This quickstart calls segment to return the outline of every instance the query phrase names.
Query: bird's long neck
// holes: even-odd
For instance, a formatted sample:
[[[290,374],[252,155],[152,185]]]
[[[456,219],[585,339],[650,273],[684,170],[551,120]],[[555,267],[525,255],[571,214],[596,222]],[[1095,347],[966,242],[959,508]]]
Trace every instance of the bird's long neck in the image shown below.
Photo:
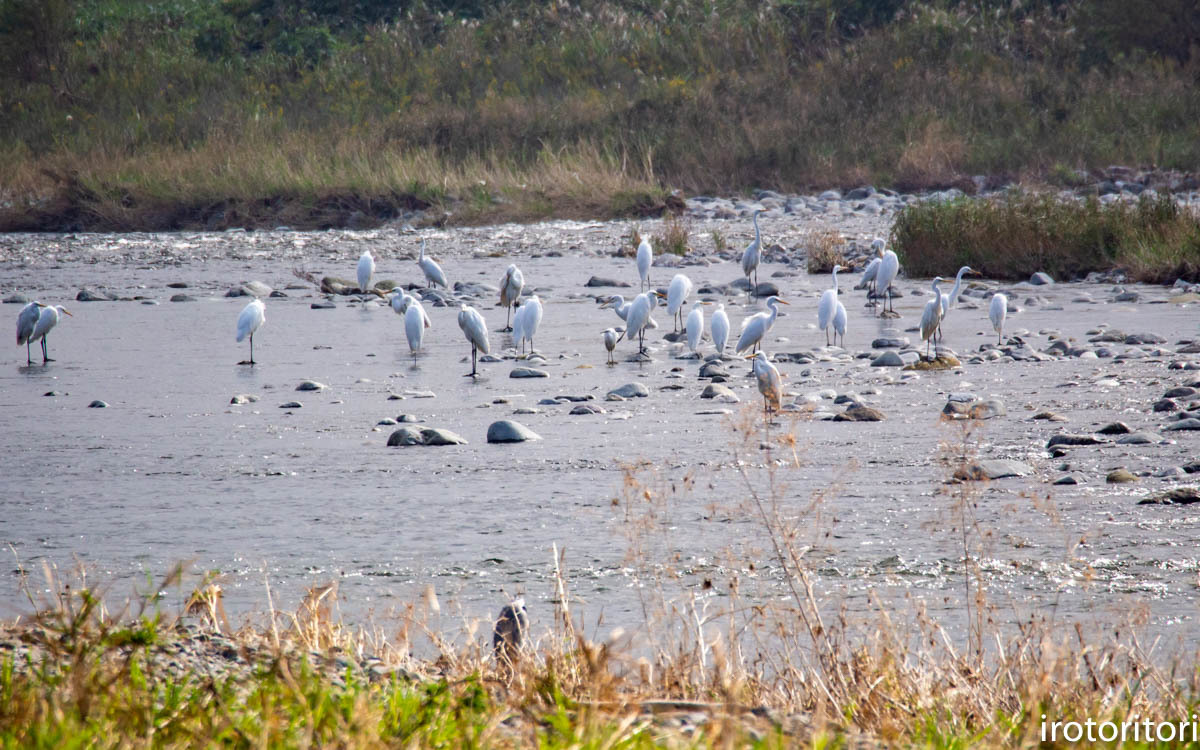
[[[772,300],[767,304],[771,311],[769,321],[770,324],[773,325],[777,317],[778,313],[778,304],[776,300]]]
[[[966,270],[960,270],[957,275],[954,286],[951,292],[951,299],[955,299],[958,295],[960,291],[962,283],[962,278]]]
[[[836,265],[832,272],[832,281],[833,285],[832,287],[836,295],[838,289],[837,274],[840,269]]]
[[[425,244],[426,244],[424,239],[422,239],[422,244],[420,249],[420,253],[419,260],[423,260],[425,257]]]
[[[755,231],[755,242],[760,244],[760,232],[758,220],[759,214],[756,212],[753,216],[753,220]]]

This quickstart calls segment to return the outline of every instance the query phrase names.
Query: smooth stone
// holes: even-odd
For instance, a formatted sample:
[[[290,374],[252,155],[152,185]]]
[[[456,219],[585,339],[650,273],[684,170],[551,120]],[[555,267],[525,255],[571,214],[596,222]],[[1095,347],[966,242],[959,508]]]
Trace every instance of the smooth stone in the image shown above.
[[[321,302],[315,302],[311,303],[310,308],[313,309],[336,309],[336,304],[332,302],[328,301],[323,301]]]
[[[590,404],[580,404],[573,407],[569,413],[571,415],[580,415],[603,414],[607,412],[604,409],[598,406]]]
[[[102,400],[93,400],[88,406],[88,408],[107,408],[108,404]]]
[[[1191,431],[1200,430],[1200,419],[1194,418],[1189,418],[1173,422],[1162,429],[1169,431]]]
[[[518,422],[510,420],[499,420],[489,425],[487,432],[487,443],[503,443],[522,442],[530,440],[542,440],[541,436]]]
[[[79,290],[76,296],[76,301],[84,302],[107,301],[112,301],[114,298],[105,292],[92,290],[87,288]]]
[[[871,367],[902,367],[906,364],[897,352],[889,350],[882,353],[871,361]]]
[[[399,446],[424,445],[421,429],[413,427],[402,426],[391,433],[388,438],[387,445],[392,447]]]
[[[297,401],[290,401],[280,405],[279,408],[286,409],[295,409],[302,408],[302,404]]]
[[[1108,473],[1106,477],[1106,482],[1111,484],[1122,483],[1129,483],[1138,481],[1138,477],[1125,469],[1117,469]]]
[[[704,378],[720,377],[729,378],[729,373],[717,362],[708,362],[701,366],[699,373],[699,377]]]
[[[779,286],[772,282],[768,281],[762,281],[757,284],[754,291],[754,296],[760,298],[764,298],[772,296],[780,296],[780,290]]]
[[[537,405],[542,406],[555,406],[560,404],[561,402],[556,399],[552,398],[543,398],[537,402]]]
[[[530,407],[522,407],[514,410],[513,413],[515,415],[535,415],[541,413],[538,409]]]
[[[564,395],[566,394],[554,397],[554,402],[582,402],[595,400],[595,398],[592,394],[576,395]]]
[[[54,390],[43,393],[43,397],[55,397],[64,395],[68,394]]]
[[[1200,394],[1200,389],[1188,386],[1179,386],[1169,390],[1163,395],[1163,399],[1191,398]]]
[[[1114,302],[1128,302],[1133,303],[1139,300],[1140,296],[1137,292],[1131,291],[1126,291],[1114,297]]]
[[[901,349],[910,345],[910,341],[908,337],[881,337],[873,340],[871,344],[871,349],[885,349],[894,348]]]
[[[630,283],[615,280],[604,277],[593,276],[583,285],[586,287],[623,287],[621,288],[631,287]]]
[[[1052,436],[1048,441],[1046,446],[1048,449],[1059,445],[1074,446],[1081,446],[1101,444],[1105,442],[1091,435],[1074,435],[1065,433]]]
[[[607,395],[612,396],[617,396],[626,399],[640,397],[649,397],[649,392],[645,385],[638,383],[630,383],[609,391]]]
[[[1132,432],[1131,428],[1123,422],[1113,422],[1097,430],[1097,434],[1114,435],[1126,435]]]
[[[736,400],[737,397],[733,390],[722,384],[715,384],[709,383],[705,388],[701,394],[701,398],[705,399],[724,398],[731,398]]]
[[[414,415],[408,414],[401,414],[396,417],[396,421],[399,423],[418,423],[424,421]]]
[[[186,282],[171,282],[166,285],[167,288],[178,289],[182,289],[189,288],[189,284]]]
[[[391,418],[383,418],[376,423],[376,426],[393,426],[398,424],[396,420]]]
[[[1123,342],[1128,345],[1136,345],[1159,344],[1166,343],[1166,339],[1156,334],[1150,333],[1129,334]]]
[[[26,304],[31,300],[23,294],[14,292],[3,299],[4,304]]]
[[[250,281],[242,284],[241,289],[246,295],[256,297],[269,297],[273,291],[271,287],[260,281]]]
[[[971,405],[969,409],[968,414],[971,418],[976,419],[985,420],[1007,415],[1007,411],[1005,405],[1000,401],[996,399],[989,399],[989,400],[978,402]]]
[[[1039,271],[1034,273],[1028,282],[1033,285],[1051,285],[1055,283],[1054,279],[1047,274]]]
[[[1200,502],[1200,488],[1190,487],[1183,487],[1170,490],[1160,494],[1146,498],[1138,502],[1139,505],[1157,504],[1166,505],[1187,505]]]
[[[516,367],[510,373],[510,378],[545,378],[549,377],[549,373],[540,369],[525,367]]]
[[[440,428],[423,428],[421,434],[424,445],[431,446],[453,445],[466,444],[468,441],[452,431]]]
[[[1067,417],[1048,411],[1044,411],[1036,414],[1031,418],[1034,420],[1044,420],[1056,422],[1065,422],[1069,421]]]
[[[863,406],[855,404],[850,406],[843,412],[835,415],[832,421],[876,422],[885,420],[885,415],[880,411],[871,407]]]
[[[231,398],[230,404],[235,405],[239,405],[256,402],[260,399],[257,395],[247,394],[239,394]]]
[[[329,387],[328,386],[319,382],[310,380],[304,380],[294,389],[297,391],[318,391]]]
[[[1159,442],[1157,436],[1144,432],[1132,432],[1117,439],[1116,443],[1122,445],[1131,445],[1154,444]]]
[[[1161,399],[1154,404],[1152,410],[1155,412],[1170,412],[1179,410],[1179,406],[1175,401],[1168,399]]]
[[[1053,482],[1054,485],[1077,485],[1078,483],[1077,479],[1074,476],[1068,475],[1061,477]]]
[[[1031,475],[1034,471],[1032,467],[1022,462],[1010,459],[987,459],[979,461],[966,468],[965,472],[961,469],[955,473],[955,478],[966,480],[978,480],[983,479],[996,480],[1005,478],[1020,477]]]
[[[175,303],[188,302],[192,302],[196,301],[196,298],[187,294],[175,294],[170,297],[169,301]]]
[[[1186,464],[1182,467],[1185,472],[1189,474],[1200,473],[1200,461],[1194,461]]]

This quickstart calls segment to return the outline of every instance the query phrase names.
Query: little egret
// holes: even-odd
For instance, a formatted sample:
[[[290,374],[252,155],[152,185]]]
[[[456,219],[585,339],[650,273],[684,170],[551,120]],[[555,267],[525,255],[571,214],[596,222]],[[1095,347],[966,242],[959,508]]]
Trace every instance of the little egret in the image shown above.
[[[510,264],[500,285],[500,305],[506,307],[506,323],[503,332],[508,332],[513,330],[509,322],[509,316],[518,303],[524,286],[523,275],[515,264]]]
[[[618,341],[619,337],[614,328],[609,328],[604,330],[603,335],[603,339],[605,347],[608,353],[608,364],[616,364],[613,356],[613,352]]]
[[[867,289],[867,294],[868,304],[874,304],[875,296],[875,292],[874,285],[881,261],[880,257],[874,257],[866,266],[859,282],[855,287],[856,290]]]
[[[692,291],[693,283],[685,274],[675,274],[669,286],[667,300],[667,311],[673,318],[674,331],[679,331],[683,324],[682,307],[686,302]]]
[[[444,288],[448,288],[448,284],[446,276],[438,263],[430,257],[426,257],[425,253],[426,247],[426,240],[422,238],[420,253],[417,263],[421,269],[427,281],[427,287],[434,285],[440,285]]]
[[[636,258],[636,263],[640,278],[641,284],[639,288],[650,286],[649,275],[653,262],[653,252],[649,238],[643,236],[638,246]]]
[[[424,329],[429,326],[428,319],[419,301],[413,296],[405,295],[405,318],[404,320],[406,337],[410,350],[415,362],[417,352],[422,348]]]
[[[839,264],[835,264],[832,270],[832,280],[833,286],[823,292],[819,302],[818,311],[818,328],[827,334],[827,347],[829,344],[829,325],[832,321],[838,302],[838,295],[837,274],[842,268]]]
[[[961,292],[962,280],[963,275],[969,273],[976,273],[968,266],[962,266],[956,275],[954,287],[949,294],[944,293],[941,295],[942,299],[942,318],[938,325],[938,338],[941,339],[941,323],[948,315],[950,310],[956,303],[958,297]]]
[[[1003,329],[1007,312],[1007,296],[1001,293],[995,293],[991,301],[989,308],[989,317],[994,330],[998,336],[998,345],[1002,344],[1003,338]]]
[[[621,294],[617,294],[609,297],[607,301],[601,305],[601,308],[611,308],[622,321],[626,321],[630,307],[633,302],[626,302]],[[651,317],[646,327],[652,329],[657,329],[658,325]]]
[[[920,324],[920,333],[922,340],[927,342],[927,357],[929,357],[930,346],[934,335],[943,315],[942,304],[943,300],[939,285],[943,277],[936,277],[931,284],[934,292],[934,298],[925,304]]]
[[[431,323],[427,313],[426,313],[416,297],[408,294],[399,288],[393,290],[390,302],[392,309],[399,315],[403,317],[407,317],[407,311],[411,305],[415,304],[420,311],[424,328],[431,328]]]
[[[770,311],[757,313],[744,321],[743,328],[735,349],[735,354],[741,354],[750,349],[759,347],[778,316],[778,304],[791,304],[775,296],[771,296],[767,300],[766,304]]]
[[[237,342],[241,342],[249,336],[250,352],[250,360],[238,364],[245,364],[254,365],[253,348],[253,334],[265,323],[265,306],[261,300],[255,299],[245,306],[239,316],[237,324]]]
[[[841,345],[844,349],[845,345],[844,337],[847,325],[847,311],[840,299],[837,303],[837,308],[833,318],[834,340],[836,346],[839,335],[841,338]]]
[[[524,336],[526,314],[528,311],[528,304],[520,304],[512,317],[512,330],[511,334],[515,346],[519,347],[520,353],[524,353],[524,346],[525,334]]]
[[[744,249],[741,260],[741,266],[749,287],[748,292],[753,292],[757,297],[757,270],[761,256],[761,236],[758,219],[763,210],[754,210],[753,221],[755,232],[755,239]],[[750,282],[753,273],[753,283]]]
[[[466,338],[471,345],[472,365],[472,372],[464,376],[471,377],[477,377],[477,354],[480,350],[486,355],[490,350],[487,335],[486,323],[484,317],[477,310],[470,306],[462,303],[458,316],[458,323]]]
[[[370,251],[368,250],[362,253],[357,265],[357,278],[360,291],[365,294],[370,291],[371,279],[374,274],[376,265]]]
[[[757,386],[764,399],[764,412],[779,411],[781,404],[782,393],[781,384],[781,376],[777,368],[769,362],[764,351],[760,351],[755,355],[747,355],[746,359],[753,359],[752,371],[757,381]]]
[[[730,330],[730,322],[724,308],[724,304],[720,304],[712,316],[711,325],[712,339],[718,355],[724,357],[724,351],[728,338]]]

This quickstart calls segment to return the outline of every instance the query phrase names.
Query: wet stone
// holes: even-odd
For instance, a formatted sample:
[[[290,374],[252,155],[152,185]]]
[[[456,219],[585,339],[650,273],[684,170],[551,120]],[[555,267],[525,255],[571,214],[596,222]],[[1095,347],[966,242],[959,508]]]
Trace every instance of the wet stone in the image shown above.
[[[94,400],[88,404],[88,408],[107,408],[108,404],[101,400]]]
[[[543,370],[527,367],[516,367],[510,373],[510,378],[545,378],[549,377],[549,373]]]
[[[1153,404],[1153,411],[1157,413],[1164,412],[1170,412],[1179,410],[1179,405],[1174,401],[1170,399],[1162,399]]]
[[[1137,345],[1160,344],[1166,343],[1166,339],[1156,334],[1150,333],[1129,334],[1125,339],[1124,343],[1128,345]]]
[[[319,382],[310,380],[304,380],[294,389],[297,391],[319,391],[328,388],[328,386]]]
[[[1007,411],[1005,405],[1000,400],[994,399],[988,399],[971,405],[968,414],[971,418],[976,419],[985,420],[1007,415]]]
[[[1138,481],[1138,477],[1127,470],[1122,468],[1111,471],[1106,475],[1106,482],[1112,484],[1125,483],[1129,483]]]
[[[423,428],[421,434],[424,445],[431,446],[437,446],[467,444],[468,441],[463,438],[459,435],[449,430],[440,428]]]
[[[897,352],[889,350],[884,352],[872,360],[871,367],[902,367],[906,364]]]
[[[701,394],[701,398],[706,399],[714,399],[716,398],[727,399],[735,402],[739,400],[735,393],[728,387],[722,384],[715,384],[711,383],[705,387]]]
[[[404,426],[399,428],[391,433],[386,444],[391,447],[401,446],[422,445],[424,442],[420,429],[413,427]]]
[[[633,286],[630,283],[619,281],[605,277],[593,276],[583,285],[590,288],[601,287],[619,287],[624,288]]]
[[[722,377],[727,378],[730,374],[724,369],[720,363],[716,362],[708,362],[701,366],[699,373],[699,377],[704,378]]]
[[[1193,398],[1200,394],[1200,389],[1189,386],[1181,386],[1168,390],[1163,397],[1167,399],[1188,398]]]
[[[257,395],[247,394],[239,394],[231,398],[230,403],[232,405],[241,405],[256,402],[260,399]]]
[[[1131,428],[1123,422],[1113,422],[1097,430],[1097,434],[1112,435],[1125,435],[1132,432]]]
[[[85,288],[78,291],[75,299],[81,302],[112,301],[116,298],[105,292]]]
[[[646,397],[650,396],[647,387],[639,383],[630,383],[612,390],[606,395],[613,396],[617,396],[623,399]]]
[[[532,440],[542,440],[541,436],[518,422],[511,420],[499,420],[489,425],[487,432],[487,443],[503,443],[522,442]]]
[[[582,415],[603,414],[607,412],[604,409],[596,405],[590,404],[579,404],[572,408],[569,414],[572,415]]]
[[[886,349],[895,348],[900,349],[910,346],[910,341],[908,337],[881,337],[873,340],[871,344],[871,349]]]
[[[332,302],[328,301],[322,301],[320,302],[313,302],[310,306],[311,309],[336,309],[336,304]]]

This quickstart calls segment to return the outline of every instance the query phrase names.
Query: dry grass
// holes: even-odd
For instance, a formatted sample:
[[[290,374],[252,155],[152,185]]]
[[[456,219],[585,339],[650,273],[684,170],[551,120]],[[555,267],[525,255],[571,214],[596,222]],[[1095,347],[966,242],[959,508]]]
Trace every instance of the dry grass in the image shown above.
[[[848,265],[845,255],[847,240],[836,229],[824,228],[809,233],[804,248],[806,255],[807,269],[808,273],[830,273],[835,265],[840,265],[845,269]]]

